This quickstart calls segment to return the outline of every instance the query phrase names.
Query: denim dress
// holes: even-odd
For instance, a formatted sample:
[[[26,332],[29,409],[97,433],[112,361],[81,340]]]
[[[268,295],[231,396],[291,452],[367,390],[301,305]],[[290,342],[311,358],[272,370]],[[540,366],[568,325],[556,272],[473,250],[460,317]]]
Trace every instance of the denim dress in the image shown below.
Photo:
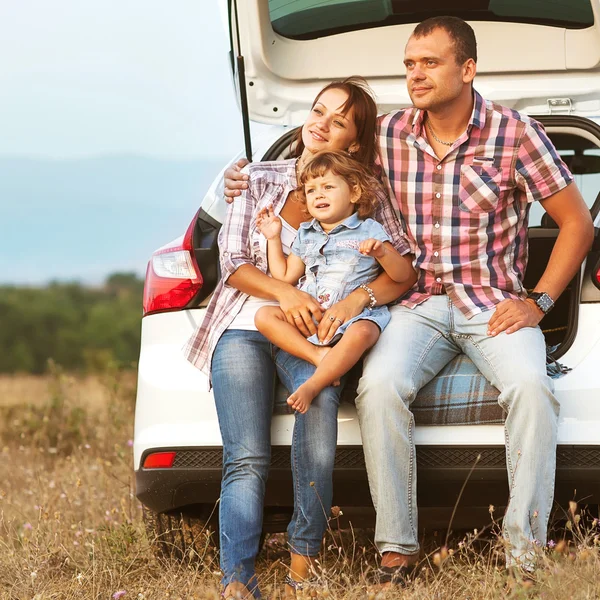
[[[381,268],[376,258],[363,255],[359,252],[360,242],[372,238],[385,242],[390,240],[381,224],[370,218],[363,220],[354,213],[327,234],[316,219],[301,224],[295,241],[292,247],[292,252],[301,258],[305,265],[305,274],[298,283],[298,288],[314,297],[326,309],[343,299],[362,284],[370,284],[378,275]],[[359,320],[373,321],[382,331],[390,321],[390,315],[387,306],[379,306],[372,309],[365,308],[359,315],[340,325],[329,345],[337,342],[350,325]],[[315,333],[307,339],[315,345],[322,345]]]

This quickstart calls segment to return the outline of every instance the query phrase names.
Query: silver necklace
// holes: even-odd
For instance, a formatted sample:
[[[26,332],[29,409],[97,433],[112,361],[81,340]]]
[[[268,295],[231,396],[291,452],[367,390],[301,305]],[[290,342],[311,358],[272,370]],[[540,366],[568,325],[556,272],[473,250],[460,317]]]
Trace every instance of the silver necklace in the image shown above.
[[[442,140],[438,138],[433,130],[429,120],[427,120],[427,125],[429,129],[430,133],[431,133],[435,141],[446,146],[450,146],[454,145],[459,138],[452,142],[447,142]]]

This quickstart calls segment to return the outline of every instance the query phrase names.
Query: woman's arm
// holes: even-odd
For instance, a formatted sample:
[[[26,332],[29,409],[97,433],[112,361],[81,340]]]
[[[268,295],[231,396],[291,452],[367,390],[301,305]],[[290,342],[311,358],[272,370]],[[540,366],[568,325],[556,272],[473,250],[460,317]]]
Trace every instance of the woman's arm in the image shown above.
[[[255,216],[257,202],[253,191],[255,187],[250,176],[250,184],[235,203],[231,204],[219,235],[220,258],[223,282],[249,295],[265,299],[278,301],[288,321],[295,326],[306,336],[316,333],[315,321],[319,322],[322,316],[322,309],[316,300],[309,295],[284,282],[276,280],[268,276],[255,266],[256,260],[251,251],[250,236],[251,225]],[[293,319],[299,316],[303,319]]]

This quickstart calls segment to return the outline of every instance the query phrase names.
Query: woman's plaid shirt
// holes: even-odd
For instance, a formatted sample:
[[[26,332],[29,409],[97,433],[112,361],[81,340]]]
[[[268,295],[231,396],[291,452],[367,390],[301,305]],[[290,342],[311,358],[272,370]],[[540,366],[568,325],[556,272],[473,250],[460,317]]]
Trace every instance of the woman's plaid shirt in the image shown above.
[[[249,176],[249,187],[228,208],[228,212],[218,237],[222,278],[217,285],[207,308],[203,322],[189,340],[184,350],[187,360],[206,373],[210,373],[212,355],[218,341],[238,313],[248,296],[227,283],[229,277],[243,264],[250,264],[267,273],[266,240],[256,228],[256,217],[259,211],[271,204],[278,215],[288,196],[297,186],[295,159],[283,161],[251,163],[244,170]],[[382,224],[400,254],[407,254],[410,250],[395,212],[385,193],[381,191],[373,217]]]
[[[445,157],[440,161],[425,137],[424,112],[414,108],[397,111],[381,117],[379,135],[380,158],[389,192],[415,255],[419,276],[417,284],[399,303],[413,307],[435,294],[446,293],[460,310],[468,317],[493,307],[505,298],[523,297],[525,293],[522,282],[528,258],[527,227],[530,202],[548,198],[572,182],[572,176],[548,138],[541,124],[517,112],[485,100],[474,91],[474,109],[465,134],[454,143]]]

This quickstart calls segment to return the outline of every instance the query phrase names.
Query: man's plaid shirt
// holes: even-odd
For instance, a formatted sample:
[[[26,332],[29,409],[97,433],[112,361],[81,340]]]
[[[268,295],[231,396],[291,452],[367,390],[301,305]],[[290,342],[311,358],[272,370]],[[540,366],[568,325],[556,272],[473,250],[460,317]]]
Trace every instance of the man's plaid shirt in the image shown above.
[[[434,294],[446,293],[465,315],[470,316],[493,307],[505,298],[524,297],[525,291],[522,284],[528,256],[527,227],[530,202],[548,198],[572,182],[572,176],[539,123],[517,112],[485,100],[474,91],[474,108],[465,134],[454,143],[445,157],[439,160],[425,137],[425,112],[412,108],[394,112],[381,117],[379,133],[380,159],[391,200],[398,211],[419,271],[419,279],[414,288],[399,302],[412,308]]]

